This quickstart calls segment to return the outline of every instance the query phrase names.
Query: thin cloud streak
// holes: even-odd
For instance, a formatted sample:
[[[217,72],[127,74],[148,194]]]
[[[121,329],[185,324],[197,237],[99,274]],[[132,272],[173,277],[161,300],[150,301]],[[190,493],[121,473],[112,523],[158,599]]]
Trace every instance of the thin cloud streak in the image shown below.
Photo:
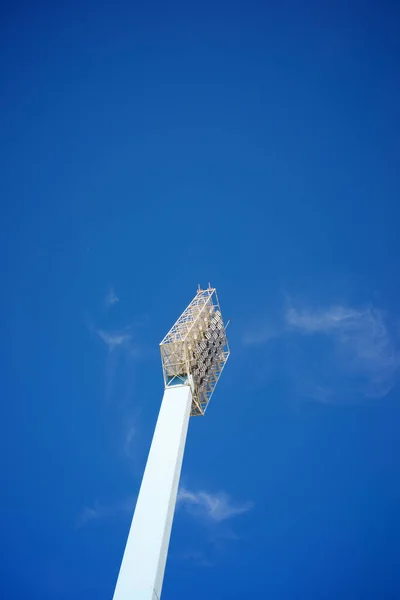
[[[92,329],[96,335],[104,342],[110,351],[112,351],[116,348],[129,345],[131,341],[131,335],[125,332],[115,331],[108,331],[101,329],[96,329]]]
[[[132,455],[132,443],[136,435],[136,426],[134,425],[130,425],[125,435],[124,444],[124,453],[129,459]]]
[[[109,307],[119,302],[119,298],[116,295],[113,287],[111,287],[105,299],[105,303],[107,307]]]
[[[243,344],[247,346],[253,346],[262,345],[266,343],[275,338],[279,338],[282,333],[282,330],[279,330],[277,327],[267,324],[260,327],[256,330],[254,329],[249,331],[245,333],[242,339]]]
[[[132,384],[135,371],[132,367],[134,360],[139,360],[143,358],[143,353],[142,349],[134,338],[133,331],[133,327],[130,325],[120,329],[105,329],[89,325],[87,329],[106,347],[107,351],[105,370],[105,399],[108,403],[118,389],[119,402],[125,401],[125,398],[132,393]]]
[[[220,522],[250,511],[254,506],[253,502],[248,501],[242,504],[234,504],[226,493],[222,492],[215,494],[202,491],[196,492],[191,491],[181,486],[178,493],[177,503],[185,508],[189,512],[197,516],[209,519],[213,521]]]
[[[114,504],[108,505],[103,505],[96,502],[93,506],[84,508],[78,518],[76,526],[80,528],[91,522],[115,516],[119,514],[132,513],[135,505],[136,500],[136,496],[128,496],[128,497]]]
[[[226,493],[222,492],[214,494],[202,491],[198,492],[193,492],[187,489],[181,487],[178,492],[177,501],[177,507],[184,507],[193,515],[208,519],[215,522],[222,522],[237,516],[248,512],[254,507],[254,503],[249,501],[241,504],[234,504]],[[120,513],[133,512],[136,500],[136,496],[128,496],[122,500],[110,505],[106,505],[95,502],[93,506],[86,506],[82,511],[77,520],[77,527],[82,527],[90,522],[114,516]]]
[[[306,333],[329,333],[333,331],[342,331],[345,329],[350,328],[358,330],[368,328],[372,325],[374,330],[378,329],[380,333],[386,333],[386,329],[382,322],[382,316],[379,310],[367,309],[363,311],[357,310],[342,306],[337,305],[324,309],[310,310],[312,309],[299,310],[292,307],[287,310],[285,314],[285,321],[291,327],[296,328]]]
[[[176,560],[189,561],[195,564],[196,566],[209,568],[215,566],[215,562],[209,559],[205,553],[194,550],[187,550],[189,551],[182,552],[171,557]]]
[[[285,321],[289,331],[309,335],[322,335],[329,336],[336,346],[336,359],[341,361],[342,372],[364,379],[363,391],[367,397],[380,398],[386,395],[393,388],[400,364],[400,354],[386,325],[383,313],[377,309],[372,308],[358,309],[338,305],[325,309],[313,310],[309,309],[299,310],[292,307],[285,312]],[[324,398],[328,401],[330,391],[325,389]]]

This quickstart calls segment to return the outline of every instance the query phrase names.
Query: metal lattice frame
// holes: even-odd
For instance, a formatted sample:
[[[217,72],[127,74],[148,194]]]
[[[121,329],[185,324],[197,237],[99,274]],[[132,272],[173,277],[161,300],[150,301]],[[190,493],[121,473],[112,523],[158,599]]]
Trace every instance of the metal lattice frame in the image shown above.
[[[160,344],[164,381],[165,387],[190,384],[192,388],[192,400],[191,415],[204,415],[204,414],[230,353],[217,295],[215,288],[210,287],[205,290],[199,289],[195,297],[176,322]]]

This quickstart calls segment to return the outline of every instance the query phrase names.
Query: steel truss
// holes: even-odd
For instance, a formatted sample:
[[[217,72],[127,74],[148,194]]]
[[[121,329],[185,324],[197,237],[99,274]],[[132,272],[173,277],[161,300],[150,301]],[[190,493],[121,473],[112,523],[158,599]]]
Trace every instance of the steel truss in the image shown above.
[[[165,387],[190,384],[192,388],[192,397],[191,416],[205,415],[204,414],[230,353],[229,347],[226,335],[226,328],[223,321],[217,294],[215,288],[209,287],[205,290],[198,289],[197,294],[161,342],[160,347]]]

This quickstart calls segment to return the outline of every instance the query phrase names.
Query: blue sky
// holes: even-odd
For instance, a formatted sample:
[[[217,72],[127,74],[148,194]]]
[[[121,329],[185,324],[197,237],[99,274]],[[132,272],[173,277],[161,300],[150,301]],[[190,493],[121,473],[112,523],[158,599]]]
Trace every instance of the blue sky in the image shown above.
[[[3,5],[0,23],[0,157],[1,355],[0,516],[1,543],[0,584],[3,597],[50,600],[111,598],[162,394],[159,342],[196,291],[197,283],[216,285],[229,329],[231,356],[205,418],[191,420],[162,598],[175,598],[372,599],[399,599],[400,400],[399,171],[400,136],[399,11],[395,2],[340,2],[153,3],[147,7],[136,2],[86,2],[59,4],[40,2]]]

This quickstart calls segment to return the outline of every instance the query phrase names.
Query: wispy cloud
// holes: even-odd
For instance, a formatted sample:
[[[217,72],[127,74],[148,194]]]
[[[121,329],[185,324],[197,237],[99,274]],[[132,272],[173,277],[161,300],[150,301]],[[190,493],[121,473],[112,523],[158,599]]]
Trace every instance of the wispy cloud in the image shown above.
[[[282,333],[282,329],[279,329],[275,324],[273,325],[268,323],[263,325],[260,327],[251,329],[245,333],[242,339],[243,344],[247,346],[252,346],[261,345],[266,343],[275,338],[278,338]]]
[[[102,329],[98,329],[94,328],[93,330],[96,335],[104,342],[110,351],[122,346],[126,347],[130,344],[132,337],[128,332],[124,331],[109,331]]]
[[[131,457],[132,455],[132,447],[133,441],[136,435],[136,427],[134,424],[130,424],[125,434],[124,443],[124,453],[127,457]]]
[[[133,514],[133,510],[135,505],[136,500],[136,496],[129,496],[124,499],[113,504],[106,505],[95,502],[93,506],[88,506],[83,509],[77,520],[76,526],[79,528],[84,526],[91,522],[118,515],[118,514],[131,513]]]
[[[243,502],[237,502],[224,492],[212,493],[204,491],[193,491],[182,485],[178,492],[177,509],[184,509],[192,518],[186,525],[191,533],[186,540],[187,546],[182,548],[179,554],[174,555],[175,559],[193,562],[200,567],[212,567],[220,560],[221,556],[226,556],[232,543],[242,538],[232,528],[236,517],[243,515],[253,509],[254,503],[249,501]]]
[[[119,298],[116,295],[113,287],[112,286],[106,296],[105,301],[106,306],[109,307],[119,302]]]
[[[396,385],[400,367],[399,332],[384,312],[370,305],[361,307],[342,304],[332,304],[315,308],[311,304],[299,306],[287,299],[287,308],[276,313],[273,320],[263,323],[257,328],[249,329],[242,339],[244,346],[267,345],[270,350],[275,347],[276,352],[269,355],[267,368],[281,375],[284,368],[286,382],[297,390],[301,395],[326,403],[356,403],[370,399],[383,398]],[[279,356],[279,364],[273,364],[275,354]]]
[[[285,314],[285,320],[288,325],[301,331],[307,333],[329,333],[335,330],[339,332],[350,328],[364,331],[371,328],[381,334],[386,332],[382,322],[382,316],[380,311],[372,309],[358,310],[340,305],[336,305],[325,309],[306,309],[300,310],[292,307],[288,308]]]
[[[193,563],[199,567],[211,567],[215,566],[215,561],[211,560],[207,554],[207,553],[196,550],[186,550],[172,555],[172,559],[183,561],[189,561]]]
[[[328,337],[333,342],[335,351],[331,356],[331,361],[335,361],[335,376],[338,375],[338,366],[341,374],[352,377],[354,391],[360,391],[368,397],[377,398],[385,396],[394,386],[400,363],[400,355],[394,340],[386,324],[384,314],[376,308],[367,308],[359,309],[338,305],[323,309],[298,309],[291,307],[285,312],[285,321],[289,331],[309,335],[322,335]],[[315,397],[328,402],[332,394],[332,388],[317,382],[314,386]]]
[[[202,521],[198,523],[196,528],[189,529],[190,533],[185,536],[178,552],[171,553],[172,560],[189,561],[200,567],[213,567],[220,561],[222,557],[226,557],[231,551],[232,544],[244,539],[241,535],[237,535],[231,528],[230,522],[225,522],[218,526],[205,527]]]
[[[234,503],[226,493],[222,492],[214,494],[204,491],[194,492],[181,486],[178,493],[178,506],[181,505],[194,515],[212,520],[218,522],[223,521],[247,512],[253,508],[254,504],[249,501],[240,504]]]
[[[253,508],[254,504],[251,501],[240,504],[233,504],[228,495],[222,492],[215,494],[211,494],[207,492],[192,492],[185,488],[180,488],[178,493],[177,502],[177,507],[181,506],[187,508],[193,515],[205,518],[217,522],[225,521],[239,515],[247,512]],[[112,504],[103,504],[96,502],[91,506],[86,506],[82,511],[77,520],[77,526],[81,527],[92,521],[98,520],[114,516],[121,513],[126,513],[133,512],[136,500],[136,496],[129,496]]]
[[[133,368],[133,361],[142,358],[142,350],[134,339],[132,326],[128,326],[122,329],[107,329],[89,326],[90,330],[96,337],[108,350],[106,358],[105,371],[105,377],[106,379],[104,388],[106,401],[109,402],[118,389],[119,402],[126,402],[127,397],[131,395],[135,372]]]

